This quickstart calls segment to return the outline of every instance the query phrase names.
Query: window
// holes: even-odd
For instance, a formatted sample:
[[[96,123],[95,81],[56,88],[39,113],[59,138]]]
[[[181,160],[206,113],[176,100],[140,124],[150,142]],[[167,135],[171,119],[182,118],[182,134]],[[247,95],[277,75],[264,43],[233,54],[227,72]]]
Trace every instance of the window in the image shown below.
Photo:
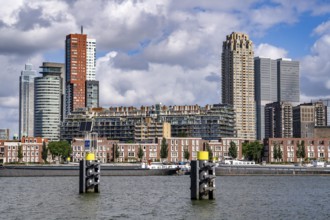
[[[177,157],[178,155],[178,153],[176,152],[172,152],[171,155],[171,157]]]
[[[128,156],[131,157],[135,157],[135,152],[128,152]]]

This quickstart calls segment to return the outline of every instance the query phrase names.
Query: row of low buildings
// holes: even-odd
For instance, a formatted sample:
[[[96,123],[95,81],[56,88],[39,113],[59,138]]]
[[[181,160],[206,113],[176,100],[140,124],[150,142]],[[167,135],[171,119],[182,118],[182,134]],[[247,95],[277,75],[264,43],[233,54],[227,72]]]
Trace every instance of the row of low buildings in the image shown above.
[[[320,160],[330,162],[330,138],[271,138],[264,141],[264,151],[263,160],[267,162],[299,162],[301,158],[297,158],[297,145],[304,143],[306,156],[303,160]],[[168,146],[168,156],[165,160],[169,162],[176,162],[185,161],[184,152],[186,149],[190,152],[189,160],[197,160],[197,151],[205,150],[207,144],[209,145],[214,157],[218,161],[223,161],[228,155],[230,144],[233,141],[237,147],[237,159],[244,159],[242,153],[243,139],[235,138],[224,138],[217,140],[204,140],[200,138],[166,138],[166,142]],[[154,143],[124,143],[117,140],[109,140],[105,138],[98,138],[95,153],[96,158],[102,163],[119,162],[134,162],[139,161],[138,154],[140,146],[144,153],[142,161],[160,161],[161,138]],[[41,138],[30,138],[24,138],[20,141],[8,141],[0,140],[0,162],[5,163],[18,162],[18,152],[19,146],[22,146],[23,157],[21,161],[27,163],[42,163],[42,146],[44,142],[48,146],[48,140]],[[71,158],[73,162],[77,162],[85,157],[84,138],[74,138],[71,144],[72,148],[72,153]],[[274,159],[274,147],[280,147],[282,154],[282,159]],[[48,161],[52,161],[51,155],[48,155]],[[119,155],[116,159],[116,148]]]

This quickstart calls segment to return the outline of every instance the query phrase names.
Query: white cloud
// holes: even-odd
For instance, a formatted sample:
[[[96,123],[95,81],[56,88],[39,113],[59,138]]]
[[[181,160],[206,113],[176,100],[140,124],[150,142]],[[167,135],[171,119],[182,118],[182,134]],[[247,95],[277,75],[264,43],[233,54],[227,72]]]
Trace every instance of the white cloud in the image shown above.
[[[266,43],[261,43],[263,44],[259,44],[255,49],[255,56],[257,56],[274,59],[283,58],[285,58],[286,57],[288,53],[285,49],[274,46]]]
[[[97,77],[102,80],[100,83],[101,105],[105,106],[122,105],[151,105],[160,102],[167,104],[204,104],[212,102],[220,102],[220,98],[217,92],[220,83],[206,80],[206,77],[212,72],[218,71],[218,66],[207,66],[200,69],[188,70],[177,65],[173,66],[164,64],[149,63],[149,70],[124,70],[115,68],[113,64],[117,54],[113,52],[97,60]]]

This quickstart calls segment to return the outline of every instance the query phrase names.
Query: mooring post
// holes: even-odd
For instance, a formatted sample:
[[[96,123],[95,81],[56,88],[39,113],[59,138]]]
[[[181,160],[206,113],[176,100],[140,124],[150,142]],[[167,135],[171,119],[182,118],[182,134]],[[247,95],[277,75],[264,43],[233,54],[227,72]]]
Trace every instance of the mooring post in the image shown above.
[[[190,173],[191,181],[191,199],[194,200],[210,199],[209,200],[215,199],[214,195],[215,187],[215,167],[213,163],[208,161],[209,159],[209,155],[208,151],[199,151],[197,154],[197,158],[198,160],[191,161],[191,175]]]
[[[99,191],[100,177],[100,161],[95,160],[95,154],[90,152],[86,154],[86,160],[82,160],[80,161],[79,180],[79,191],[80,193],[93,192],[98,193]]]

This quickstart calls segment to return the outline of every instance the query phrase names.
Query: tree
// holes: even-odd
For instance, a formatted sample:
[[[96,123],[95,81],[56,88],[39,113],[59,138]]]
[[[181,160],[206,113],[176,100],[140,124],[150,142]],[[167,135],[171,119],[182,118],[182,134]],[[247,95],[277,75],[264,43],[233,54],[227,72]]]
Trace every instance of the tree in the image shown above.
[[[213,159],[213,152],[211,148],[207,142],[205,144],[205,150],[208,151],[209,157],[209,161],[212,161]]]
[[[277,144],[274,144],[273,153],[273,157],[276,162],[277,162],[278,157]]]
[[[114,147],[114,151],[115,161],[117,161],[118,163],[119,153],[119,149],[117,144],[115,144]]]
[[[57,157],[64,159],[68,157],[72,153],[72,149],[70,145],[67,141],[53,141],[55,142],[50,142],[48,145],[49,152],[51,153],[53,160],[56,156]]]
[[[43,140],[42,151],[42,159],[43,159],[45,163],[47,163],[48,153],[48,147],[47,149],[46,144]]]
[[[278,153],[277,151],[278,155],[278,159],[281,160],[282,160],[282,157],[283,153],[279,145],[278,148]]]
[[[306,154],[305,156],[305,150],[304,141],[301,141],[301,143],[297,142],[297,146],[296,155],[297,158],[300,158],[300,162],[302,162],[302,158],[305,158]]]
[[[230,144],[228,155],[232,157],[233,159],[237,158],[237,148],[236,144],[232,141],[231,140]]]
[[[250,160],[254,160],[256,162],[260,162],[262,158],[263,148],[262,144],[261,144],[257,141],[253,141],[255,142],[247,143],[243,143],[244,154],[246,158]]]
[[[162,159],[166,159],[168,156],[168,143],[167,145],[166,140],[163,136],[163,138],[161,143],[160,156]]]
[[[141,146],[139,146],[138,153],[138,157],[140,160],[141,162],[144,155],[144,151],[143,151]]]
[[[242,154],[244,157],[244,159],[248,158],[248,145],[249,143],[248,142],[244,142],[242,145]]]
[[[190,154],[187,147],[186,149],[185,147],[184,152],[184,158],[187,160],[189,160],[190,156]]]
[[[23,150],[21,145],[19,145],[18,148],[18,155],[17,156],[19,160],[19,163],[21,163],[23,158]]]

